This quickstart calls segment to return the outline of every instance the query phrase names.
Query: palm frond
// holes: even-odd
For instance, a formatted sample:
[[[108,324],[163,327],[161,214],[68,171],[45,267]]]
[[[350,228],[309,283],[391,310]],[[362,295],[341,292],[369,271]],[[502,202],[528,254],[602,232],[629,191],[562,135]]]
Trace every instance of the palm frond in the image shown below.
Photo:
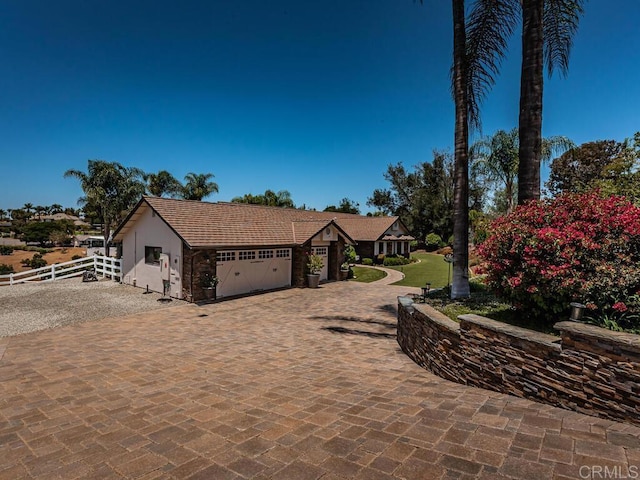
[[[548,162],[555,155],[561,154],[572,149],[576,148],[576,144],[570,139],[564,136],[553,136],[542,139],[542,147],[541,158],[544,162]]]
[[[574,36],[578,28],[579,20],[584,11],[583,6],[586,0],[544,0],[543,27],[544,49],[545,61],[549,75],[551,76],[555,68],[559,68],[564,77],[568,72],[570,51],[572,46]]]
[[[495,83],[495,78],[498,74],[501,63],[506,54],[508,43],[508,38],[512,35],[519,18],[520,0],[477,0],[474,4],[467,21],[467,63],[469,110],[469,116],[470,124],[473,128],[480,129],[480,104]]]

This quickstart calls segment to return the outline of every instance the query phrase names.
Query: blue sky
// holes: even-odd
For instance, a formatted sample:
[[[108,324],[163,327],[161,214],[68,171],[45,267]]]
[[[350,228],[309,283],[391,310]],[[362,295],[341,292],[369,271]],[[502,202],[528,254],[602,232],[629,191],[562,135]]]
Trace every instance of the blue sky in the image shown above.
[[[321,209],[348,196],[367,211],[366,200],[375,188],[387,186],[382,176],[389,163],[403,162],[407,167],[432,158],[432,149],[452,150],[454,118],[449,86],[452,43],[450,0],[426,0],[423,6],[411,0],[326,0],[322,2],[245,0],[169,1],[23,0],[0,4],[0,179],[0,208],[17,208],[28,202],[38,205],[61,204],[74,207],[82,193],[76,180],[62,178],[66,169],[85,169],[88,158],[115,161],[151,172],[167,169],[180,179],[188,172],[213,172],[221,191],[206,200],[227,200],[246,193],[262,193],[266,189],[289,190],[295,203]],[[640,4],[637,0],[590,0],[574,43],[569,76],[546,79],[542,135],[566,135],[577,143],[609,138],[621,140],[639,130],[640,78],[638,65]],[[483,108],[483,133],[517,126],[520,58],[518,31],[495,87]]]

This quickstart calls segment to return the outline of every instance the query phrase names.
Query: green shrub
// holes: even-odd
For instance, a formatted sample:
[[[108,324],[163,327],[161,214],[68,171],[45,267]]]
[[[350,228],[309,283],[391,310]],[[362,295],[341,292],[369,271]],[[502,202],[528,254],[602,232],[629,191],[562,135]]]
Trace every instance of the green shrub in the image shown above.
[[[444,246],[441,236],[435,233],[429,233],[425,239],[425,247],[427,251],[434,251],[443,246]]]
[[[640,327],[640,225],[640,207],[635,206],[623,197],[601,198],[597,192],[582,194],[567,194],[517,207],[514,212],[495,221],[491,229],[493,233],[477,250],[487,263],[487,286],[499,296],[510,301],[518,310],[540,321],[550,323],[566,316],[570,302],[576,301],[586,304],[589,310],[587,314],[596,323],[616,323],[628,330]]]
[[[83,258],[85,258],[81,255],[76,254],[71,257],[71,260],[77,260]]]
[[[356,253],[355,248],[351,245],[347,245],[344,249],[344,255],[345,259],[344,262],[350,264],[354,263],[356,260]]]
[[[12,254],[14,249],[11,246],[7,245],[0,245],[0,255],[10,255]]]
[[[10,265],[4,264],[0,264],[0,275],[5,275],[7,274],[14,273],[14,270],[12,266]]]
[[[43,257],[41,253],[34,253],[32,259],[25,259],[21,261],[22,265],[35,269],[43,267],[47,265],[47,261]]]
[[[377,264],[383,264],[385,258],[385,254],[378,254],[375,259],[374,263]]]
[[[410,260],[404,257],[400,256],[388,256],[384,259],[383,264],[385,266],[396,266],[405,265],[411,262],[410,261]]]
[[[369,258],[363,258],[362,261],[362,265],[368,266],[372,266],[374,264],[373,259]]]

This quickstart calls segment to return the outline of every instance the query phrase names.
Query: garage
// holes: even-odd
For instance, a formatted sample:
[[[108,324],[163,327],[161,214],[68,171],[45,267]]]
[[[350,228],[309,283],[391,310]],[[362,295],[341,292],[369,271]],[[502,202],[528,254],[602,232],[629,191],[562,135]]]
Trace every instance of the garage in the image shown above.
[[[291,287],[291,262],[292,248],[274,248],[268,249],[224,250],[216,253],[216,274],[219,280],[217,287],[217,297],[221,298],[261,291],[287,287]]]

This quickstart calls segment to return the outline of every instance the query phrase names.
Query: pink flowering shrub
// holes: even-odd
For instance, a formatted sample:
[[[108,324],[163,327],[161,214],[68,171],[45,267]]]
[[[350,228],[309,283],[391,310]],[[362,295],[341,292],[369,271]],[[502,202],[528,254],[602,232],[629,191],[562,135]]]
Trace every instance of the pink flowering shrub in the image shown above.
[[[518,207],[509,215],[499,218],[492,224],[489,237],[477,250],[487,263],[487,286],[499,296],[509,301],[526,315],[553,323],[568,310],[569,302],[576,301],[586,304],[588,308],[586,314],[592,318],[617,316],[628,323],[624,328],[639,328],[638,316],[640,309],[640,209],[622,197],[601,197],[598,191],[584,194],[564,194],[552,199],[537,201]]]

